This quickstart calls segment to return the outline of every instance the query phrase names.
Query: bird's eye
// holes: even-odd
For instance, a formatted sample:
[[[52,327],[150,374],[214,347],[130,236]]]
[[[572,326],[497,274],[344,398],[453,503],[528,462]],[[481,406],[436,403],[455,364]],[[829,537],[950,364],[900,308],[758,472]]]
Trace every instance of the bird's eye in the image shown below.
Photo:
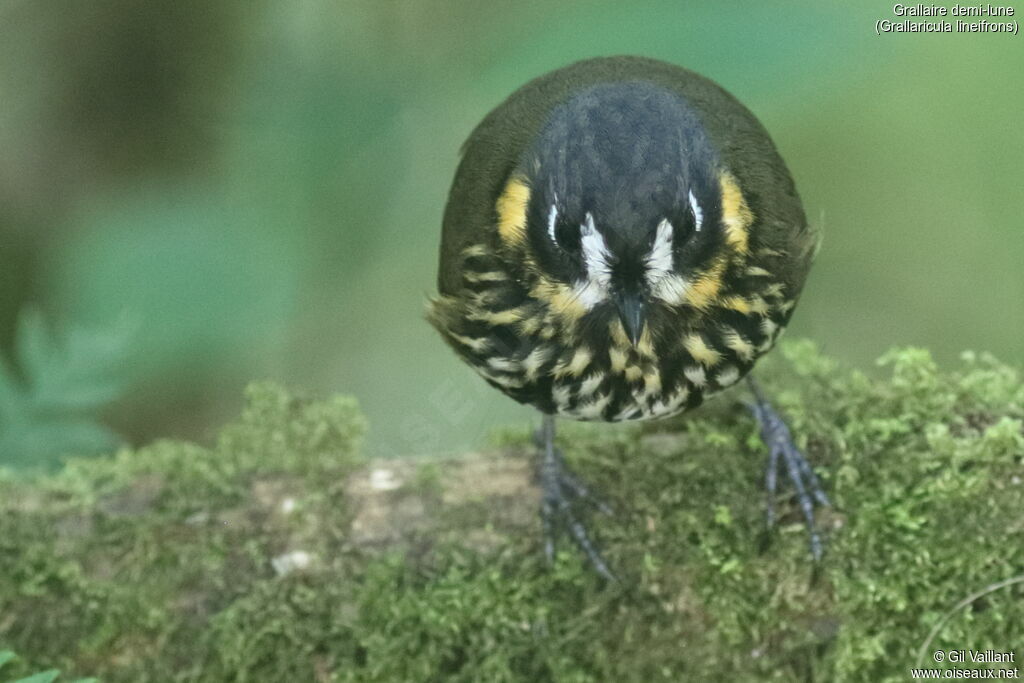
[[[690,190],[688,196],[689,204],[693,217],[695,229],[696,232],[700,232],[702,227],[703,211],[692,190]]]

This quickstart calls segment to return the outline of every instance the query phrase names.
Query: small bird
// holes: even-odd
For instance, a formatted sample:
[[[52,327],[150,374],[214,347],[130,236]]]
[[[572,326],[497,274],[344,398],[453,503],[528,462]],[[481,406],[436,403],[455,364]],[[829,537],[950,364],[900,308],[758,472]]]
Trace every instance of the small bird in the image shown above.
[[[585,60],[543,75],[521,87],[484,118],[465,143],[444,214],[438,279],[439,295],[429,301],[428,319],[460,357],[496,389],[544,414],[538,439],[541,450],[542,517],[546,556],[552,559],[554,522],[562,521],[600,575],[615,578],[574,512],[574,500],[596,499],[567,466],[554,444],[554,419],[621,421],[663,418],[696,408],[705,398],[739,382],[774,344],[790,319],[820,240],[809,226],[791,176],[763,126],[738,100],[712,81],[682,67],[647,58],[622,56]],[[767,475],[769,527],[775,519],[772,505],[780,457],[796,489],[816,559],[823,548],[814,523],[814,502],[829,504],[817,478],[759,387],[748,377],[754,398],[750,405],[770,453]]]

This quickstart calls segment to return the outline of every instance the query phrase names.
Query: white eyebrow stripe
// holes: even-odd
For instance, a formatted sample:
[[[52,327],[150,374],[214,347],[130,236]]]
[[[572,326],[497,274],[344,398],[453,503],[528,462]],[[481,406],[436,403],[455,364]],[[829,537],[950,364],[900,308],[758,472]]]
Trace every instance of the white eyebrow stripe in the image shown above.
[[[555,233],[556,222],[558,214],[557,207],[557,197],[556,197],[550,208],[548,220],[548,233],[552,241],[557,244]]]
[[[703,214],[702,210],[691,188],[688,197],[690,206],[695,218],[695,231],[699,231],[701,230]]]

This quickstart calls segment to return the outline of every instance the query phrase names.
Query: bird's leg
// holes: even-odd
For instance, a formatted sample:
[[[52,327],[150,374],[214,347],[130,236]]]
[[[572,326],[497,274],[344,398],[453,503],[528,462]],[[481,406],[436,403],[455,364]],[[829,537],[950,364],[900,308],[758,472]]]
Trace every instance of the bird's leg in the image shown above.
[[[604,514],[610,516],[614,514],[612,508],[602,498],[591,492],[589,488],[569,470],[565,462],[561,451],[557,447],[553,449],[558,464],[559,474],[559,479],[562,486],[571,490],[573,495],[580,500],[584,500],[591,504]]]
[[[815,525],[814,501],[823,506],[831,505],[819,480],[805,457],[795,445],[789,429],[778,413],[771,407],[759,385],[751,376],[746,379],[756,400],[748,405],[759,424],[762,438],[769,449],[769,459],[765,477],[767,492],[767,522],[770,529],[775,523],[774,501],[777,485],[777,472],[780,458],[784,462],[790,479],[796,490],[797,496],[810,536],[811,552],[817,561],[822,555],[822,542]]]
[[[603,512],[610,514],[611,510],[609,506],[592,495],[588,488],[569,471],[561,454],[554,444],[554,417],[544,414],[541,428],[537,434],[538,445],[541,449],[540,475],[542,491],[541,514],[545,545],[545,555],[549,563],[554,559],[554,527],[556,519],[565,524],[573,538],[598,573],[607,580],[614,582],[616,578],[590,539],[584,526],[576,517],[573,511],[570,497],[591,502]]]

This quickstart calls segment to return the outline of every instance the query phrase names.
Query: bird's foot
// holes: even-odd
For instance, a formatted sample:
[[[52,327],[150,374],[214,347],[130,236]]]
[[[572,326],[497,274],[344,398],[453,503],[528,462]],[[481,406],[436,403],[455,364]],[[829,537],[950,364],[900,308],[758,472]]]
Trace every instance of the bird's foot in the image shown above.
[[[762,439],[769,448],[769,459],[765,477],[767,493],[767,524],[770,529],[775,523],[775,509],[774,504],[777,487],[777,475],[780,458],[784,463],[789,477],[796,491],[798,503],[802,511],[809,534],[810,549],[815,560],[820,560],[823,552],[822,540],[816,528],[814,510],[816,505],[829,506],[830,502],[823,490],[821,483],[808,461],[795,444],[789,429],[779,414],[771,407],[759,386],[752,378],[748,377],[748,381],[755,398],[748,406],[760,425]]]
[[[618,582],[589,536],[585,527],[576,516],[572,504],[577,501],[585,501],[593,505],[604,514],[612,515],[610,506],[592,493],[586,485],[570,472],[560,452],[554,445],[554,418],[545,414],[542,426],[537,435],[537,442],[541,450],[540,476],[542,492],[541,515],[544,537],[544,550],[547,561],[552,564],[554,557],[556,523],[563,523],[577,545],[583,552],[599,575],[611,582]]]

